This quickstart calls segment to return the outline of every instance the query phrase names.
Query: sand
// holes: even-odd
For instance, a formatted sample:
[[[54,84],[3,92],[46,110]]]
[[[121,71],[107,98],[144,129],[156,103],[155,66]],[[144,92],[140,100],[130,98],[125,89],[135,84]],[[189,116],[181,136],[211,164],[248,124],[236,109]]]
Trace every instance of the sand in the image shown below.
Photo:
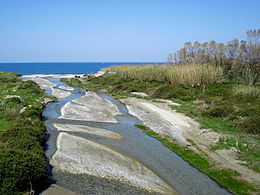
[[[87,92],[86,95],[67,103],[62,109],[61,112],[62,114],[60,118],[67,119],[80,120],[89,121],[104,122],[117,123],[116,116],[121,114],[118,109],[116,105],[115,105],[109,101],[103,98],[98,96],[96,93],[92,92]]]

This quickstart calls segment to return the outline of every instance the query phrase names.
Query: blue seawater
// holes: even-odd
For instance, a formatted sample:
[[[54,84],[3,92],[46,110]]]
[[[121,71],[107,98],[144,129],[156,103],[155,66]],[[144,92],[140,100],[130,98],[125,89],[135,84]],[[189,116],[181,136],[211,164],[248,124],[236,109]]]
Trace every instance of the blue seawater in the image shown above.
[[[135,62],[103,62],[105,63],[99,62],[51,62],[47,63],[0,63],[0,72],[13,72],[24,75],[39,74],[77,74],[94,73],[98,71],[102,68],[107,67],[112,65],[129,64],[153,64],[150,62],[145,63]],[[164,63],[159,63],[162,64]]]

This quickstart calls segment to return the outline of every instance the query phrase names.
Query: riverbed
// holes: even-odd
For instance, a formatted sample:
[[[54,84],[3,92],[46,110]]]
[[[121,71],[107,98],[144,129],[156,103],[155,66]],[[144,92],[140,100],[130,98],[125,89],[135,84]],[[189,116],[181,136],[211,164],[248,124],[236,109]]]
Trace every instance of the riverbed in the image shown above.
[[[54,90],[56,96],[63,95],[55,102],[48,103],[43,113],[44,121],[48,131],[48,139],[46,147],[46,154],[50,162],[49,174],[52,182],[66,189],[78,194],[145,194],[149,193],[160,194],[230,194],[227,190],[221,187],[206,175],[202,173],[186,162],[156,139],[149,136],[143,131],[133,126],[136,124],[142,124],[140,120],[134,116],[130,115],[125,105],[118,101],[103,93],[85,92],[78,88],[72,88],[67,86],[58,79],[50,77],[44,77],[44,87],[49,95],[53,95]],[[46,80],[50,82],[47,86]],[[110,109],[105,109],[108,105]]]

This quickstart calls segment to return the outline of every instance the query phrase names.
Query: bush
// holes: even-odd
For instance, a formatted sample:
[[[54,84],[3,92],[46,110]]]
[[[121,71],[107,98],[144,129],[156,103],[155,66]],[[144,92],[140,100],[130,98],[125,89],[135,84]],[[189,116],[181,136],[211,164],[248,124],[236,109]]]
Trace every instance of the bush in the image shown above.
[[[32,107],[27,107],[23,113],[22,112],[22,116],[29,117],[35,117],[39,118],[41,116],[41,112],[42,112],[41,108],[40,108],[36,106],[30,106]]]
[[[260,134],[260,117],[257,115],[253,115],[255,116],[248,117],[238,123],[238,128],[247,133]]]
[[[192,99],[193,95],[191,91],[191,90],[186,89],[180,86],[168,85],[164,85],[166,86],[158,87],[151,93],[151,97],[154,98],[169,99],[174,98],[183,99],[185,97],[189,97],[187,98]]]
[[[42,93],[43,93],[43,91],[39,86],[38,84],[33,81],[29,80],[28,81],[24,81],[19,85],[18,89],[31,89],[32,91],[33,92],[37,94]]]
[[[202,111],[202,115],[208,117],[217,117],[215,118],[222,117],[226,117],[234,111],[234,108],[230,107],[222,107],[218,106],[220,107],[214,107],[204,111]]]
[[[45,138],[45,134],[46,130],[44,125],[42,121],[36,120],[35,122],[33,121],[24,121],[21,120],[16,123],[13,123],[11,127],[5,132],[3,132],[3,134],[7,134],[15,136],[19,136],[19,134],[24,135],[31,136],[37,138],[38,142],[41,142],[39,143],[43,144]],[[36,122],[37,124],[37,125],[35,124]]]
[[[29,132],[28,131],[14,130],[6,130],[5,132],[1,134],[0,139],[5,143],[1,145],[5,148],[20,149],[25,151],[29,151],[40,154],[40,155],[44,154],[43,149],[43,148],[41,145],[42,139],[40,143],[39,140],[39,138],[31,136]],[[38,135],[39,137],[41,136],[39,135]]]
[[[15,120],[17,118],[19,114],[19,110],[15,108],[11,108],[7,107],[8,108],[4,108],[4,115],[7,120]]]
[[[10,98],[6,98],[4,102],[5,103],[6,103],[9,104],[7,103],[20,104],[22,102],[21,98],[17,97],[12,97]]]
[[[21,76],[15,73],[7,72],[0,72],[0,83],[15,83],[19,81],[19,78],[17,77]]]
[[[18,192],[24,192],[29,190],[32,184],[33,188],[38,185],[39,185],[41,180],[43,180],[46,176],[46,165],[45,160],[43,157],[27,151],[10,149],[1,149],[0,152],[0,194],[10,195],[14,194]]]

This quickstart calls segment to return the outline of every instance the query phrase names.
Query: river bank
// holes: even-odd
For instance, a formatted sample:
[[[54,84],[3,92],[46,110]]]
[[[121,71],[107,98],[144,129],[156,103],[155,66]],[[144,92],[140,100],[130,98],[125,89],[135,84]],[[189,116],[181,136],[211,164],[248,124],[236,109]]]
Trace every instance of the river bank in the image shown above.
[[[221,146],[219,141],[235,134],[229,134],[234,130],[227,126],[220,125],[221,119],[206,119],[210,121],[215,121],[215,126],[209,127],[214,130],[204,128],[197,122],[180,113],[176,113],[172,108],[178,111],[189,113],[188,116],[197,116],[201,111],[195,109],[195,104],[194,106],[190,103],[176,99],[172,102],[169,100],[163,100],[157,99],[163,97],[170,96],[170,92],[177,97],[178,93],[182,94],[181,98],[189,98],[183,95],[186,93],[191,95],[189,99],[193,98],[192,93],[181,88],[170,86],[164,84],[149,82],[151,83],[137,81],[130,79],[123,79],[116,75],[107,75],[94,79],[75,79],[67,80],[67,82],[73,85],[82,87],[88,90],[92,89],[96,91],[108,92],[116,98],[125,103],[131,114],[137,117],[156,134],[151,133],[174,151],[181,155],[186,160],[191,163],[202,171],[208,174],[222,185],[227,187],[233,192],[238,194],[249,193],[257,190],[254,188],[259,188],[259,173],[252,170],[245,166],[245,161],[238,159],[237,152],[244,149],[233,147],[223,147],[223,142]],[[246,155],[256,155],[251,157],[255,159],[251,163],[257,163],[257,156],[256,151]],[[258,138],[251,136],[246,139],[253,139],[246,142],[248,144]],[[248,151],[254,151],[254,148],[251,149],[252,145],[246,145]],[[230,85],[225,84],[223,87],[227,91],[226,85],[230,90]],[[202,117],[198,121],[207,122]],[[217,125],[219,125],[224,129],[218,130]],[[214,147],[218,146],[218,149],[211,149]],[[218,90],[222,90],[218,84]],[[200,164],[194,160],[201,161]],[[215,90],[213,87],[208,89]],[[174,140],[178,140],[176,144]],[[179,143],[182,147],[178,147]]]
[[[35,82],[29,81],[22,81],[18,74],[12,73],[6,73],[0,72],[0,176],[0,194],[10,195],[24,193],[38,193],[43,183],[47,176],[46,173],[47,161],[44,151],[46,129],[42,121],[41,114],[44,108],[46,102],[54,100],[56,98],[48,97],[43,91]]]

